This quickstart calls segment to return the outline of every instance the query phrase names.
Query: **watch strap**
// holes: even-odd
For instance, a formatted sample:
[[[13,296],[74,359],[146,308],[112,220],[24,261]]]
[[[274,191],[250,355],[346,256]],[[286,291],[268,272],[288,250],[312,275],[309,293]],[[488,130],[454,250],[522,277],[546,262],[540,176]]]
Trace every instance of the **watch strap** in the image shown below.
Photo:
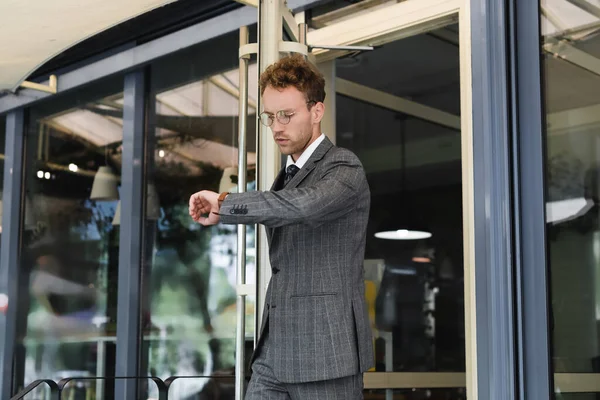
[[[223,192],[219,195],[218,199],[218,203],[219,207],[220,207],[222,203],[230,192]]]

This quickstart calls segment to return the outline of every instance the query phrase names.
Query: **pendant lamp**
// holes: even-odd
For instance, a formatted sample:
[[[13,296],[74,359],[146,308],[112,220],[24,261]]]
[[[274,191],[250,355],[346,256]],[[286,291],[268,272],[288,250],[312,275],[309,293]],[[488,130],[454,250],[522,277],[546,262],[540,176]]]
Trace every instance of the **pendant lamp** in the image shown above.
[[[118,178],[109,166],[101,166],[95,175],[90,196],[90,200],[105,201],[119,200],[118,189]]]
[[[413,226],[409,226],[407,222],[410,216],[412,215],[407,206],[406,195],[406,154],[405,121],[406,117],[402,115],[401,124],[401,166],[402,180],[401,184],[402,190],[402,203],[400,207],[402,215],[403,226],[394,227],[394,229],[378,231],[374,236],[379,239],[394,240],[413,240],[426,239],[432,236],[430,232],[423,230],[415,230]]]

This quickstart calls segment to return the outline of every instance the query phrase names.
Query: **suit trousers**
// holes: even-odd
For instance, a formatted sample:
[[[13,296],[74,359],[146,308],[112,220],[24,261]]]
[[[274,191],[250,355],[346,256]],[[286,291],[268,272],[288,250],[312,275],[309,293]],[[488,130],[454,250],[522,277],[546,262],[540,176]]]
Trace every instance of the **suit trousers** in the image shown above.
[[[273,353],[270,349],[272,345],[269,340],[268,328],[266,328],[262,340],[262,344],[258,350],[259,352],[252,365],[252,374],[245,398],[245,400],[304,400],[308,399],[317,400],[363,400],[363,373],[336,379],[302,383],[283,383],[277,380],[273,371],[271,358]]]

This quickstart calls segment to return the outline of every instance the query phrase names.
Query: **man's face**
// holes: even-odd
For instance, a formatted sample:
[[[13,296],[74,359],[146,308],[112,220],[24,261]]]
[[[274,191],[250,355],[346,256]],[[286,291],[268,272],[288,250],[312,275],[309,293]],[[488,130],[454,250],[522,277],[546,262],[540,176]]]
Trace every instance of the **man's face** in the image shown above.
[[[322,117],[323,111],[323,103],[311,103],[307,104],[304,94],[294,87],[288,87],[284,89],[275,89],[268,85],[263,94],[263,99],[264,111],[272,116],[273,121],[271,128],[274,138],[282,154],[292,156],[295,161],[302,153],[320,134],[319,123]],[[278,114],[289,120],[288,124],[280,122],[276,115]]]

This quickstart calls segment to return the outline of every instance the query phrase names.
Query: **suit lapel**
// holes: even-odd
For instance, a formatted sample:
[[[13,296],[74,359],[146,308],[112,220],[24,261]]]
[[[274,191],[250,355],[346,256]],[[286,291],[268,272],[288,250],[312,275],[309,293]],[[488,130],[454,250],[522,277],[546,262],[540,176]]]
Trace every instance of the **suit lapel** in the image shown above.
[[[285,174],[285,165],[279,172],[274,181],[270,189],[270,191],[278,190],[283,186],[283,182]]]
[[[324,156],[333,146],[332,142],[326,137],[321,143],[315,150],[306,163],[296,174],[288,184],[284,187],[287,189],[295,188],[303,181],[316,166],[316,163],[321,160]]]

